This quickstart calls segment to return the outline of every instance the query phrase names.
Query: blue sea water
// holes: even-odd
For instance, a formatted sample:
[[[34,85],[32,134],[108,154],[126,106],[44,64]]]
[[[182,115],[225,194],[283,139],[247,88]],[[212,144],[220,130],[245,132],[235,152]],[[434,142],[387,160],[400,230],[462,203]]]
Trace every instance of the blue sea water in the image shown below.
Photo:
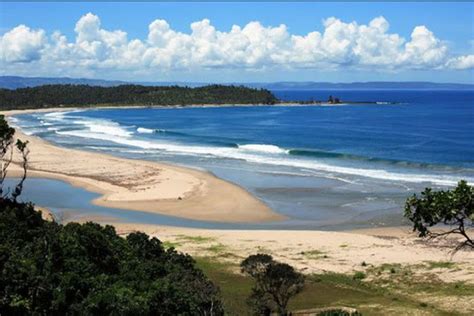
[[[338,228],[401,224],[403,204],[406,198],[428,186],[439,188],[451,187],[462,178],[474,183],[474,91],[351,91],[336,91],[274,91],[279,98],[287,100],[325,100],[330,95],[352,101],[375,101],[379,103],[333,106],[248,106],[242,107],[103,109],[17,115],[15,123],[27,133],[36,135],[62,146],[109,153],[123,157],[162,161],[208,170],[220,177],[238,184],[247,189],[278,212],[288,216],[287,227]]]

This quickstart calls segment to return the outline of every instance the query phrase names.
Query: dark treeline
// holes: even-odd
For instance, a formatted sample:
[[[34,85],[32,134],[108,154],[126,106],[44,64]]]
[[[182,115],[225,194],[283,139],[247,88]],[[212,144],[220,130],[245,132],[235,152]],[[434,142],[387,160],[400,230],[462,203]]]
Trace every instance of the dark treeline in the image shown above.
[[[194,88],[174,86],[151,87],[136,85],[124,85],[113,87],[104,87],[84,85],[45,85],[31,88],[21,88],[13,90],[0,89],[0,108],[7,109],[36,108],[66,106],[120,105],[142,105],[146,106],[157,105],[180,105],[203,104],[273,104],[278,101],[271,92],[265,89],[256,89],[239,86],[212,85]]]
[[[84,224],[72,223],[63,225],[43,220],[39,212],[35,211],[31,204],[18,203],[10,199],[0,199],[0,315],[223,315],[223,310],[218,290],[195,265],[194,261],[190,256],[178,253],[173,249],[166,250],[158,239],[152,238],[143,233],[132,233],[125,238],[119,237],[112,226],[101,226],[92,222]]]

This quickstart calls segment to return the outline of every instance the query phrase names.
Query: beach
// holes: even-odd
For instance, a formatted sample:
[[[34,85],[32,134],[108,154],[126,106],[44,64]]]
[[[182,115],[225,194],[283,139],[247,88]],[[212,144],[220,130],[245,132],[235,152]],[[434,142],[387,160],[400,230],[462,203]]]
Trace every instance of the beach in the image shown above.
[[[211,258],[217,262],[227,263],[230,268],[238,266],[247,256],[258,253],[270,254],[277,260],[289,264],[305,274],[335,273],[352,274],[358,271],[370,271],[379,267],[393,266],[409,270],[418,277],[447,282],[465,282],[474,285],[474,252],[468,249],[461,250],[456,253],[452,253],[453,245],[459,240],[455,237],[435,240],[423,240],[413,233],[410,227],[390,227],[354,230],[341,232],[333,231],[255,230],[239,230],[205,229],[121,222],[112,217],[91,216],[76,220],[82,223],[91,221],[114,226],[118,234],[124,236],[134,232],[142,232],[159,239],[167,249],[172,247],[179,251],[197,257]],[[52,216],[49,210],[41,207],[40,209],[45,219],[51,220]],[[448,268],[436,265],[443,262]],[[238,269],[232,271],[237,273]]]
[[[28,146],[30,151],[28,176],[62,180],[103,195],[92,202],[102,206],[157,213],[198,220],[229,222],[265,222],[282,220],[283,216],[275,213],[262,202],[238,186],[222,180],[207,172],[159,163],[137,160],[127,160],[103,154],[67,149],[55,146],[37,137],[26,135],[17,129],[16,137],[29,142]],[[10,176],[18,175],[21,171],[18,164],[19,157],[15,154]],[[18,114],[18,110],[4,113],[6,115]]]

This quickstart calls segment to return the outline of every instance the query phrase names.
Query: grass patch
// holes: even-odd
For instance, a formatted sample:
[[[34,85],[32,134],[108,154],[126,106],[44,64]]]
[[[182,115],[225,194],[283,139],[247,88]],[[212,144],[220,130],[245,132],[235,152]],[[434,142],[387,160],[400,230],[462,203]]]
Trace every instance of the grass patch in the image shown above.
[[[356,271],[353,276],[353,279],[356,280],[361,280],[366,278],[366,274],[365,273],[360,271]]]
[[[375,277],[379,277],[384,274],[395,275],[402,275],[406,277],[411,277],[413,273],[412,272],[410,267],[404,267],[400,264],[381,264],[383,265],[368,268],[367,273],[370,275],[374,275]]]
[[[230,252],[225,252],[221,254],[220,253],[219,258],[234,259],[244,260],[245,258]]]
[[[209,247],[205,249],[207,251],[215,254],[219,254],[225,251],[227,248],[226,246],[220,243],[218,244],[214,244]]]
[[[325,253],[325,252],[318,250],[311,250],[307,251],[304,251],[299,254],[303,255],[305,258],[310,259],[315,259],[328,258],[328,257]]]
[[[425,262],[428,264],[428,269],[435,269],[439,268],[446,269],[450,269],[455,267],[455,263],[454,262],[444,261],[437,261],[439,262],[433,261],[429,261]]]
[[[361,282],[353,279],[352,275],[333,273],[313,275],[307,276],[304,290],[290,301],[290,311],[335,306],[343,306],[356,308],[365,316],[378,315],[396,315],[417,314],[421,307],[422,300],[417,300],[411,295],[388,289],[382,285],[369,281]],[[224,305],[228,315],[249,315],[249,309],[246,302],[254,282],[246,276],[234,272],[240,270],[236,263],[223,263],[209,257],[196,258],[197,264],[212,281],[220,287]],[[457,315],[456,311],[448,312],[438,309],[430,304],[422,309],[431,315]],[[471,289],[460,285],[458,283],[458,291],[467,291]]]
[[[215,241],[216,239],[212,237],[197,236],[179,235],[178,234],[177,239],[178,239],[185,242],[200,243],[198,244],[205,243],[209,243]]]
[[[176,248],[182,245],[182,244],[178,242],[164,241],[163,240],[162,244],[165,249],[174,248]]]

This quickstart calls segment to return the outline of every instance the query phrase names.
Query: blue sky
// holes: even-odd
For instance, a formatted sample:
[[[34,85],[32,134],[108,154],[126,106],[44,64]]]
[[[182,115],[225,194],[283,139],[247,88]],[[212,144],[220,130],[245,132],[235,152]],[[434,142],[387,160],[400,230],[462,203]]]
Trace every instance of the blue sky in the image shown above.
[[[328,3],[269,3],[218,3],[214,2],[194,3],[55,3],[2,3],[0,5],[0,33],[3,37],[1,59],[3,74],[60,75],[132,80],[225,81],[258,81],[307,80],[324,81],[423,80],[443,82],[473,82],[474,38],[474,3]],[[157,39],[153,44],[149,36],[149,25],[157,19],[165,20],[169,28],[186,50],[200,53],[186,53],[175,47],[172,40],[161,33],[155,33]],[[191,23],[210,20],[197,26],[207,32],[211,28],[225,35],[209,35],[206,39],[186,36],[191,34]],[[58,30],[70,45],[60,47],[51,36]],[[377,17],[383,17],[382,21],[374,22],[371,36],[367,37],[363,26],[368,26]],[[233,25],[239,25],[242,32],[237,39],[229,35]],[[312,32],[320,33],[313,38],[306,38],[298,47],[294,36],[305,37]],[[126,40],[113,33],[116,29],[126,33]],[[83,28],[79,37],[76,25],[82,19]],[[141,41],[132,49],[129,44],[134,38]],[[253,25],[245,30],[247,24],[256,20],[262,28]],[[389,45],[391,33],[400,37]],[[416,30],[417,37],[414,41],[411,36],[417,26],[425,26]],[[245,40],[242,36],[253,37],[258,32],[258,39]],[[326,25],[324,21],[331,17],[337,18]],[[255,54],[251,59],[242,55]],[[16,28],[23,23],[27,28]],[[283,23],[286,29],[277,29]],[[358,26],[354,32],[353,21]],[[162,32],[162,28],[157,27],[156,32]]]

